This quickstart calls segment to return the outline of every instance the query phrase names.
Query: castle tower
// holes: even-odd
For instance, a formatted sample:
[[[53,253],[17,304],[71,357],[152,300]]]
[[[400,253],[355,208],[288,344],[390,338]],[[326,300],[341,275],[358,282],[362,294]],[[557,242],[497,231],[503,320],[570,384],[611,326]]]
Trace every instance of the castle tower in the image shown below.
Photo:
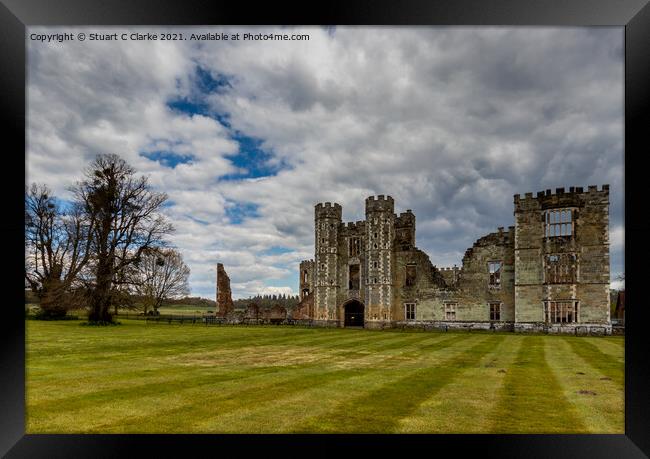
[[[589,186],[586,192],[582,187],[571,187],[567,193],[564,188],[557,188],[554,194],[550,189],[538,192],[534,198],[532,193],[526,193],[523,198],[519,195],[514,195],[515,235],[515,328],[521,330],[543,323],[553,328],[595,324],[610,327],[609,288],[609,185],[603,185],[601,191],[595,186]]]
[[[336,307],[339,288],[338,255],[337,251],[339,226],[342,220],[342,209],[340,204],[327,202],[323,204],[319,203],[315,207],[315,263],[314,287],[315,291],[314,314],[314,320],[333,323],[337,320]]]
[[[369,328],[381,326],[382,322],[389,322],[393,319],[391,311],[393,294],[392,283],[392,246],[395,235],[395,226],[394,203],[392,196],[379,195],[368,197],[365,202],[366,220],[366,258],[364,279],[366,280],[365,293],[366,306],[365,311],[366,326]]]

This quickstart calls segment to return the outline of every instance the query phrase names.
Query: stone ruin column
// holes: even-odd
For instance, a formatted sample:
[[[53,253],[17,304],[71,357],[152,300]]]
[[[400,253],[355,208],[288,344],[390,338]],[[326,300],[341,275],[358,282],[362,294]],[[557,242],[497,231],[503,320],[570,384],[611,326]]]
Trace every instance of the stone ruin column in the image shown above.
[[[222,263],[217,263],[217,293],[216,300],[218,309],[217,314],[220,317],[226,317],[232,313],[234,309],[234,305],[232,300],[230,284],[230,280],[224,268]]]

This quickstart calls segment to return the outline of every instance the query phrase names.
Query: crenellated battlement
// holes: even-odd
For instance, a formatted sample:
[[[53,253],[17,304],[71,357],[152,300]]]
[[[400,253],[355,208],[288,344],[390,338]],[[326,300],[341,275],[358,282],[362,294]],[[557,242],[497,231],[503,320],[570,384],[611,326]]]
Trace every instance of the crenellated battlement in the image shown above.
[[[357,221],[355,222],[345,222],[340,224],[339,227],[342,235],[351,234],[363,234],[365,230],[366,221]]]
[[[439,271],[444,272],[459,272],[460,270],[460,268],[456,266],[452,267],[445,267],[437,268]]]
[[[416,220],[415,216],[409,208],[407,211],[399,214],[399,216],[395,213],[395,225],[399,227],[407,227],[414,226]]]
[[[389,194],[388,196],[382,195],[378,195],[376,196],[368,196],[370,197],[366,198],[366,202],[371,201],[384,201],[393,202],[394,204],[394,200]]]
[[[337,203],[326,202],[316,204],[315,209],[315,219],[328,218],[332,218],[337,219],[340,221],[342,217],[342,209],[341,205]]]
[[[371,196],[366,198],[365,205],[366,209],[366,213],[371,212],[388,212],[392,214],[394,213],[394,199],[390,196],[379,195],[377,196]]]
[[[523,199],[520,194],[514,194],[514,202],[516,203],[523,200],[532,199],[537,199],[550,196],[554,196],[570,194],[602,193],[608,194],[609,190],[609,184],[602,184],[600,191],[596,185],[589,185],[586,190],[582,187],[571,186],[567,192],[564,187],[559,187],[554,190],[548,189],[536,193],[530,192],[525,193]]]
[[[538,191],[535,195],[531,192],[525,193],[523,199],[520,194],[514,195],[515,212],[558,207],[581,207],[585,202],[606,201],[609,196],[609,184],[603,184],[600,189],[595,185],[591,185],[586,188],[582,187],[569,187],[568,191],[563,187],[555,188],[555,190],[547,189],[543,191]]]

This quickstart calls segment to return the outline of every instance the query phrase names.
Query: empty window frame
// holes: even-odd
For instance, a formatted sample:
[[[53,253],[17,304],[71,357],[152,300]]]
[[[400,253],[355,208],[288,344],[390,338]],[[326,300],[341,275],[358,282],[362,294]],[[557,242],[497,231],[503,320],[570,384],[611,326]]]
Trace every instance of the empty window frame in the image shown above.
[[[359,290],[360,280],[360,264],[353,264],[349,266],[349,290]]]
[[[408,320],[415,320],[416,316],[416,304],[414,303],[405,303],[405,319]]]
[[[303,273],[303,283],[307,283],[308,281],[308,272],[306,269]]]
[[[349,256],[354,257],[359,256],[361,249],[361,242],[359,237],[350,237],[349,240]]]
[[[562,253],[560,254],[551,254],[545,255],[544,265],[545,283],[550,284],[573,283],[577,283],[577,258],[575,253]]]
[[[416,283],[417,274],[416,265],[414,264],[409,264],[407,265],[406,266],[406,271],[405,284],[407,287],[410,286],[414,286]]]
[[[490,321],[499,321],[501,320],[500,316],[501,308],[501,302],[491,302],[489,303],[490,315]]]
[[[451,303],[444,303],[445,320],[456,320],[456,311],[457,303],[453,303],[449,302]]]
[[[579,310],[578,305],[578,301],[574,300],[561,300],[557,301],[544,301],[545,322],[550,323],[574,323],[578,322],[578,314]]]
[[[502,261],[488,261],[488,267],[489,277],[488,286],[492,288],[500,288],[501,284],[501,279]]]
[[[573,214],[571,209],[553,209],[545,211],[544,215],[545,229],[545,237],[572,236],[574,232],[573,223]]]

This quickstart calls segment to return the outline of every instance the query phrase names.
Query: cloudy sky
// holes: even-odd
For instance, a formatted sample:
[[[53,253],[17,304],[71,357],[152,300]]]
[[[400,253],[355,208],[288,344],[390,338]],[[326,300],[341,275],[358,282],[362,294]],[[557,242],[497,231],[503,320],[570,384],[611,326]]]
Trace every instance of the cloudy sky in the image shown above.
[[[180,249],[192,271],[190,282],[193,295],[215,298],[216,263],[223,262],[231,278],[235,299],[258,293],[298,293],[298,261],[313,257],[313,205],[330,200],[342,204],[344,222],[364,219],[364,198],[381,193],[395,197],[397,213],[411,208],[417,217],[416,242],[438,267],[459,264],[465,249],[481,236],[513,223],[513,194],[562,187],[610,184],[610,228],[612,280],[623,271],[623,157],[624,117],[623,28],[452,28],[448,27],[362,28],[129,28],[33,28],[28,29],[28,125],[27,182],[46,182],[60,198],[98,153],[117,153],[148,178],[154,187],[169,194],[169,204],[164,210],[177,229],[170,241]],[[29,40],[31,33],[128,33],[135,32],[182,32],[188,41],[92,41],[42,42]],[[244,40],[214,41],[189,40],[189,34],[205,32],[309,34],[309,41]]]

